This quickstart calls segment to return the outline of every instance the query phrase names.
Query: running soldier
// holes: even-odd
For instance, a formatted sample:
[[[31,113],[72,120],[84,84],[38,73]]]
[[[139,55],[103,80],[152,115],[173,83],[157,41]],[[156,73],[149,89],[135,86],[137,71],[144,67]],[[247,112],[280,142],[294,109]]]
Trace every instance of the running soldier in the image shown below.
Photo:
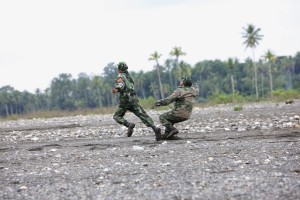
[[[112,93],[120,93],[119,98],[119,107],[112,118],[118,123],[127,127],[128,129],[127,134],[128,138],[132,136],[135,125],[134,123],[130,123],[124,118],[125,112],[129,111],[133,113],[142,120],[142,121],[147,127],[151,127],[155,133],[155,137],[156,141],[161,140],[161,129],[155,126],[152,119],[139,104],[139,100],[136,94],[134,86],[134,80],[128,72],[128,67],[125,62],[120,62],[118,65],[118,71],[119,73],[117,77],[116,82],[115,88],[112,89]]]

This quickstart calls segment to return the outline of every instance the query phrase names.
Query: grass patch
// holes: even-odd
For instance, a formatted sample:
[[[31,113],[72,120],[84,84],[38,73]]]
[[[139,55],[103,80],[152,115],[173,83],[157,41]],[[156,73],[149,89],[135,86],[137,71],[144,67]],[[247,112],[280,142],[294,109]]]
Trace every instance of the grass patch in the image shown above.
[[[234,107],[234,111],[242,111],[243,110],[243,106],[239,105]]]
[[[0,117],[0,121],[5,121],[14,120],[25,119],[44,118],[64,117],[70,116],[87,115],[109,114],[111,114],[115,112],[117,108],[115,107],[109,107],[107,108],[85,109],[81,109],[74,111],[59,111],[55,110],[49,111],[42,111],[29,113],[21,115],[15,115],[17,114],[11,115],[10,115],[7,117]]]

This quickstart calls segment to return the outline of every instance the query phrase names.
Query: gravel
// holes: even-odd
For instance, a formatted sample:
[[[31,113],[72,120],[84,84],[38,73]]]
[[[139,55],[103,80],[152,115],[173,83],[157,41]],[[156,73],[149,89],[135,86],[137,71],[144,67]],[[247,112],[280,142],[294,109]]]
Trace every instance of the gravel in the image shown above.
[[[132,137],[126,137],[126,128],[115,123],[111,115],[96,115],[10,121],[0,122],[0,199],[175,199],[300,199],[300,125],[299,121],[300,109],[300,101],[295,100],[293,104],[277,103],[260,103],[244,104],[242,111],[234,111],[234,105],[222,105],[203,108],[195,107],[190,120],[175,125],[181,132],[177,135],[182,139],[155,142],[154,133],[132,114],[128,112],[125,117],[131,121],[137,123]],[[158,125],[158,116],[166,111],[148,110],[148,113]]]

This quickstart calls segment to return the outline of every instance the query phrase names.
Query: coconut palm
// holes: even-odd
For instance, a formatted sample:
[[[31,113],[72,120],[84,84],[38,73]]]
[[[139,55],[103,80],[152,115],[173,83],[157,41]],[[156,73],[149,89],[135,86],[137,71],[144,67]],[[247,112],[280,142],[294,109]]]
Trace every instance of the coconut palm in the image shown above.
[[[181,47],[179,47],[175,46],[170,53],[171,56],[175,56],[176,68],[178,68],[178,77],[180,81],[182,78],[182,74],[180,73],[182,73],[179,67],[179,64],[178,59],[179,61],[179,56],[182,56],[187,54],[185,53],[181,50]]]
[[[171,70],[172,64],[171,66],[172,60],[171,59],[168,59],[165,61],[165,65],[164,63],[165,68],[167,71],[169,78],[169,82],[172,89],[173,87],[173,83],[171,74]]]
[[[235,59],[229,58],[227,62],[227,65],[230,71],[231,86],[232,90],[232,101],[234,101],[234,95],[235,91],[234,86],[234,80],[233,71],[235,66],[238,61],[237,59],[233,60]]]
[[[243,26],[243,30],[245,31],[243,34],[243,38],[245,38],[246,39],[243,44],[247,45],[246,46],[247,49],[248,47],[252,49],[253,58],[254,68],[254,77],[256,94],[256,98],[258,101],[258,94],[257,77],[257,69],[255,61],[255,57],[254,50],[257,45],[258,45],[260,40],[262,39],[263,35],[262,35],[258,33],[262,30],[259,28],[256,29],[254,25],[252,24],[248,24],[248,25],[245,29]]]
[[[144,87],[143,82],[144,84],[145,76],[143,70],[141,70],[137,73],[132,72],[131,75],[133,78],[135,82],[135,87],[138,89],[136,90],[140,90],[142,95],[142,98],[146,98]]]
[[[264,55],[265,56],[263,56],[266,61],[268,62],[269,66],[269,71],[268,69],[269,74],[270,88],[270,96],[272,100],[273,98],[273,85],[272,70],[272,64],[275,63],[276,57],[269,49]]]
[[[296,62],[295,63],[295,58],[293,58],[290,56],[285,56],[281,58],[280,59],[281,63],[285,69],[287,73],[288,77],[287,84],[287,89],[293,89],[292,76],[295,70],[295,66]]]
[[[156,63],[156,69],[158,77],[159,83],[160,92],[162,100],[164,97],[164,96],[161,80],[159,66],[160,66],[158,60],[162,55],[163,54],[159,54],[156,50],[152,55],[151,53],[149,60],[154,60]]]
[[[94,77],[93,75],[92,82],[92,87],[96,89],[97,93],[98,103],[100,108],[104,107],[103,106],[102,100],[101,98],[102,94],[101,93],[101,89],[100,89],[103,83],[103,78],[101,76],[95,75]]]

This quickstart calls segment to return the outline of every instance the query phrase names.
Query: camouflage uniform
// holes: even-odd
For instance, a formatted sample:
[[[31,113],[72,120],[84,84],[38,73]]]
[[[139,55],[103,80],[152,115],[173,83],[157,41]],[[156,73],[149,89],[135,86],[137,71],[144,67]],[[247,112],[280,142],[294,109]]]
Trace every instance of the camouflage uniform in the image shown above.
[[[173,130],[175,130],[174,135],[178,133],[178,130],[173,126],[176,122],[177,123],[185,121],[189,119],[192,112],[193,104],[195,100],[196,94],[197,96],[199,92],[197,87],[191,86],[181,86],[176,90],[170,96],[156,102],[157,107],[158,106],[164,106],[174,102],[174,108],[170,111],[160,115],[159,119],[162,125],[165,126],[165,133],[164,137],[165,137]]]
[[[120,101],[119,107],[115,113],[113,117],[113,118],[116,122],[129,128],[128,138],[129,137],[130,137],[134,128],[135,124],[131,123],[129,123],[125,118],[124,120],[124,116],[127,111],[131,111],[133,113],[142,120],[142,121],[147,127],[151,127],[155,133],[157,142],[159,139],[160,141],[160,128],[156,127],[152,119],[139,104],[139,100],[136,94],[134,87],[134,81],[130,75],[126,70],[123,71],[121,73],[120,70],[117,79],[121,77],[122,81],[117,83],[116,84],[115,88],[118,89],[119,94],[120,92],[119,99],[119,103]]]
[[[139,117],[146,126],[151,127],[154,123],[152,119],[151,118],[139,104],[139,100],[135,92],[133,79],[131,77],[128,73],[119,73],[118,77],[121,77],[123,80],[123,82],[116,84],[115,88],[119,89],[120,94],[119,97],[120,104],[119,107],[113,116],[114,120],[120,124],[124,125],[128,127],[129,124],[127,120],[123,118],[127,110],[131,111],[132,112],[138,117]]]

